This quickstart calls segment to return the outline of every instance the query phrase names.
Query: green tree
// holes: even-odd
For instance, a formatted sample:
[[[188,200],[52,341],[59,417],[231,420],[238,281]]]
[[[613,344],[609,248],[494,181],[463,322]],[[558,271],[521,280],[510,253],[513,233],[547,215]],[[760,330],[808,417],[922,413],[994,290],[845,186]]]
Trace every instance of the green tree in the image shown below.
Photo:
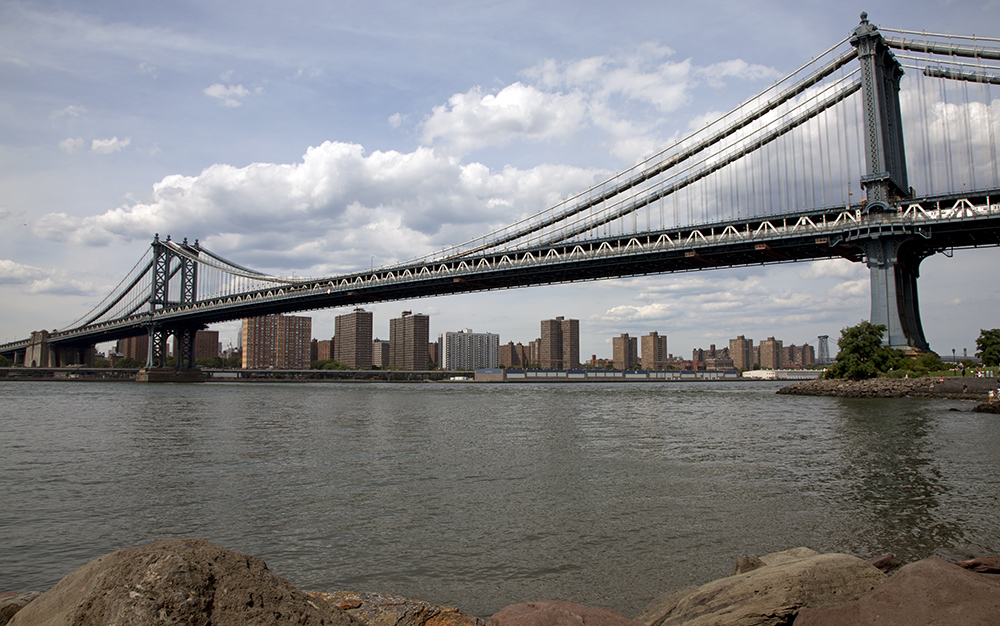
[[[7,358],[1,355],[0,356],[0,367],[10,367],[12,366],[12,362]]]
[[[977,349],[976,355],[982,360],[983,365],[992,366],[1000,365],[1000,329],[982,330],[976,341]]]
[[[839,350],[835,363],[827,371],[826,378],[845,378],[856,380],[871,378],[896,367],[902,363],[902,356],[899,351],[883,345],[882,340],[886,327],[882,325],[874,325],[867,321],[863,321],[858,325],[842,329],[840,338],[837,343]]]

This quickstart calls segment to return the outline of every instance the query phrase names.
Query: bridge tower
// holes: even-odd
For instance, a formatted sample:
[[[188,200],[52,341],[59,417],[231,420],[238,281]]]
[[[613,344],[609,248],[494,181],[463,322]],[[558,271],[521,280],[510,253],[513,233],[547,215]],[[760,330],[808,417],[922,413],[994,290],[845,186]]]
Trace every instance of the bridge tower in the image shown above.
[[[153,252],[153,264],[151,290],[149,304],[149,313],[168,307],[171,303],[169,291],[170,279],[180,272],[180,289],[179,300],[174,304],[190,304],[195,302],[197,291],[197,263],[191,259],[176,253],[162,241],[156,233],[152,244]],[[169,336],[173,335],[177,344],[176,369],[191,369],[195,367],[193,346],[195,333],[201,328],[191,326],[169,327],[153,322],[148,327],[149,338],[146,368],[165,367],[167,354],[166,343]],[[197,253],[198,243],[189,245],[186,238],[180,246],[186,250]],[[166,241],[170,241],[169,235]]]
[[[876,224],[880,221],[879,213],[893,214],[901,200],[913,195],[908,185],[899,99],[899,83],[904,71],[875,26],[869,23],[866,13],[861,13],[861,24],[855,30],[850,43],[857,48],[861,71],[867,173],[860,179],[867,198],[864,211],[869,222]],[[888,328],[884,342],[891,347],[912,351],[929,351],[920,321],[917,294],[918,263],[936,251],[925,244],[926,239],[913,232],[903,232],[898,228],[874,226],[858,230],[851,242],[863,251],[871,282],[871,322]]]

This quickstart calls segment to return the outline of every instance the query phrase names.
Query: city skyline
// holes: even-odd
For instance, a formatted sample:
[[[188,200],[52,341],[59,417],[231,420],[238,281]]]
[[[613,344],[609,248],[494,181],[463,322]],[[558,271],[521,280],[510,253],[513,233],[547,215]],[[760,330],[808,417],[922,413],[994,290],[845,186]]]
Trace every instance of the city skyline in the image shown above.
[[[390,264],[475,237],[524,217],[627,167],[757,93],[851,33],[863,7],[875,24],[907,29],[997,36],[1000,8],[995,2],[969,2],[962,6],[892,1],[866,7],[787,0],[758,5],[723,1],[678,6],[592,2],[469,6],[448,1],[428,7],[372,3],[330,8],[296,0],[277,5],[249,0],[240,20],[232,20],[228,5],[210,0],[188,9],[122,2],[56,6],[41,0],[14,0],[0,5],[0,78],[3,82],[0,152],[0,342],[27,338],[33,330],[62,328],[94,307],[141,257],[155,233],[199,240],[211,250],[255,270],[286,276],[327,275]],[[829,261],[622,279],[364,305],[378,315],[418,308],[448,328],[483,328],[512,339],[533,337],[536,320],[562,315],[581,320],[580,355],[610,354],[613,335],[667,332],[674,354],[740,334],[761,338],[780,330],[789,343],[811,342],[869,318],[868,273],[863,264]],[[973,351],[980,328],[993,328],[1000,293],[982,286],[982,270],[1000,264],[1000,251],[994,248],[930,257],[919,267],[922,328],[937,353]],[[314,312],[316,327],[330,327],[346,308]],[[236,344],[239,320],[211,327]]]

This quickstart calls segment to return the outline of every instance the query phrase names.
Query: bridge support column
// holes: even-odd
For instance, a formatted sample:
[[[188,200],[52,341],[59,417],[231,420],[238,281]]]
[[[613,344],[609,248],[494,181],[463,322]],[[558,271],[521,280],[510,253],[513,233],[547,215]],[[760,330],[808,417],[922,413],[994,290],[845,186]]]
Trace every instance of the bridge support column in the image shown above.
[[[930,254],[916,248],[909,237],[880,237],[867,240],[863,246],[866,264],[870,270],[871,294],[871,324],[883,325],[888,329],[884,343],[890,347],[912,352],[922,352],[931,350],[924,335],[920,320],[917,289],[917,279],[919,275],[919,263]]]
[[[56,356],[48,341],[50,334],[46,329],[39,331],[32,331],[30,339],[30,343],[25,350],[23,365],[30,368],[47,368],[56,366]]]
[[[157,326],[151,326],[149,329],[149,335],[147,357],[146,367],[149,368],[157,367],[161,368],[166,366],[166,358],[167,352],[166,341],[168,334],[165,330]]]
[[[189,328],[176,329],[173,333],[175,341],[175,356],[176,358],[175,369],[196,369],[194,344],[197,328]]]

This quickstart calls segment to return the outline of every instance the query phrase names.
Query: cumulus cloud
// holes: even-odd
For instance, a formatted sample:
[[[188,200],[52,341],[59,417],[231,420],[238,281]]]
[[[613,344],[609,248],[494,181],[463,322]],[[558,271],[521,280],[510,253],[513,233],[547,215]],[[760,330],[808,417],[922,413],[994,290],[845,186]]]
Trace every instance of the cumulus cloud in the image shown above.
[[[84,107],[77,105],[70,105],[65,108],[54,112],[49,116],[53,119],[57,119],[61,117],[78,117],[87,111]]]
[[[588,186],[605,173],[564,166],[541,166],[526,170],[509,167],[496,172],[479,163],[464,163],[423,147],[409,153],[392,151],[368,153],[358,144],[330,142],[308,149],[301,162],[290,164],[255,163],[242,168],[215,164],[194,176],[170,175],[155,184],[149,197],[95,216],[79,217],[63,213],[49,214],[35,221],[32,233],[45,239],[104,246],[114,241],[146,240],[154,233],[171,233],[199,240],[220,253],[239,251],[243,260],[268,263],[268,267],[302,267],[302,262],[334,262],[343,268],[376,254],[384,259],[400,260],[463,241],[542,209],[572,192]]]
[[[439,145],[459,155],[487,147],[502,147],[516,140],[539,141],[564,140],[593,129],[605,136],[611,152],[626,162],[634,162],[654,152],[665,140],[654,133],[663,115],[674,113],[691,102],[693,90],[700,85],[715,87],[730,79],[753,80],[775,79],[781,75],[772,68],[750,64],[738,59],[701,67],[689,59],[673,60],[674,50],[657,44],[639,45],[631,54],[599,56],[560,62],[549,59],[522,72],[523,80],[489,91],[477,87],[451,97],[446,104],[434,108],[422,125],[422,138],[425,143]]]
[[[503,146],[515,138],[544,139],[567,137],[578,130],[584,118],[585,106],[581,94],[548,93],[521,83],[514,83],[493,94],[476,87],[463,94],[452,95],[447,104],[435,108],[423,125],[423,140],[429,144],[440,138],[460,154],[487,146]]]
[[[230,107],[238,107],[243,105],[243,99],[253,93],[258,94],[263,91],[259,88],[255,89],[253,92],[242,85],[224,85],[220,83],[215,83],[204,89],[203,92],[210,97],[217,99],[223,106]]]
[[[116,136],[109,139],[94,139],[91,144],[91,151],[97,154],[109,154],[120,151],[129,145],[131,140],[127,137],[121,140]]]
[[[20,285],[23,293],[30,294],[95,295],[94,287],[90,282],[82,281],[68,277],[64,271],[54,271],[18,263],[10,260],[0,259],[0,285]]]
[[[867,267],[863,264],[850,261],[846,259],[826,259],[812,262],[802,266],[800,273],[801,278],[810,280],[824,278],[849,279],[857,279],[868,275]]]
[[[72,154],[82,149],[84,145],[84,139],[80,136],[75,138],[68,138],[61,141],[59,143],[60,150],[68,154]]]

